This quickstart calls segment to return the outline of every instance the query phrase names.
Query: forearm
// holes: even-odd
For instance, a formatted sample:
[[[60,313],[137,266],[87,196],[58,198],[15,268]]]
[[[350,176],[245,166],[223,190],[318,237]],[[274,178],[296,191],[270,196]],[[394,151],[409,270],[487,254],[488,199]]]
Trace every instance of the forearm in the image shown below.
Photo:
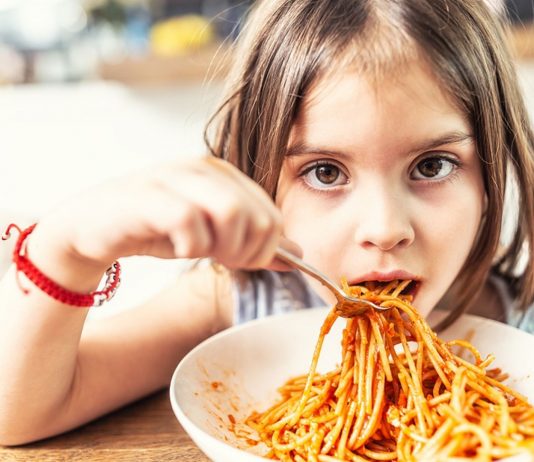
[[[0,384],[0,444],[15,444],[39,437],[35,429],[45,431],[50,422],[59,423],[71,393],[76,373],[79,340],[88,309],[73,308],[56,301],[36,287],[20,273],[12,266],[0,283],[0,369],[2,373]],[[75,291],[88,292],[95,289],[102,275],[99,269],[80,264],[77,268],[73,258],[62,257],[62,252],[37,228],[28,241],[28,252],[31,259],[42,271],[63,286]],[[22,288],[28,289],[29,293],[24,293]]]

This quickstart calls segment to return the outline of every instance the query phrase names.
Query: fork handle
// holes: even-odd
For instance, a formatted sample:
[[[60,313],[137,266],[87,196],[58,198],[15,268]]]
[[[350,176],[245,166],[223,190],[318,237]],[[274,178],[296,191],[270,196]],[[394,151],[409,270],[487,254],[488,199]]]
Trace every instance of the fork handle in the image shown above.
[[[286,263],[295,268],[299,269],[305,273],[309,275],[320,282],[327,287],[333,292],[335,293],[337,297],[345,295],[340,292],[340,288],[335,284],[325,275],[320,271],[304,262],[304,261],[293,254],[278,246],[276,253],[276,257]]]

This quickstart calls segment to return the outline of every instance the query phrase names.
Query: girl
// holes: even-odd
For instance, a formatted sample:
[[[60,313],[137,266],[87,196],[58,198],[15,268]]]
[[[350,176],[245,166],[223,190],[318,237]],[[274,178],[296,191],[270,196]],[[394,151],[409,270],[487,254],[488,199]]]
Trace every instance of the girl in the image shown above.
[[[0,444],[19,444],[63,432],[166,385],[177,362],[193,345],[222,328],[257,316],[334,301],[329,293],[285,269],[272,259],[278,244],[295,251],[336,281],[345,276],[351,284],[370,280],[415,279],[415,304],[425,316],[438,304],[451,308],[450,320],[472,305],[484,314],[534,332],[534,269],[530,252],[534,245],[534,140],[499,23],[480,0],[271,0],[260,3],[251,19],[236,54],[239,58],[227,98],[215,118],[218,122],[211,158],[172,164],[141,175],[112,182],[77,198],[43,219],[25,239],[26,255],[43,274],[65,290],[83,293],[94,291],[104,271],[119,257],[138,254],[172,258],[210,258],[219,265],[198,265],[152,301],[113,318],[84,325],[87,310],[70,307],[32,285],[13,266],[0,286]],[[500,241],[506,191],[513,191],[518,212],[510,238]],[[17,273],[22,286],[32,288],[24,295],[17,282]]]

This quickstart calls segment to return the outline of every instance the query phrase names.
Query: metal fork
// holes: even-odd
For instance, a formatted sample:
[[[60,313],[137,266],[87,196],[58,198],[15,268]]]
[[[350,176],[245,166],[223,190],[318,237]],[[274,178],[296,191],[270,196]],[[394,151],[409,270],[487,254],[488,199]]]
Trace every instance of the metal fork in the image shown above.
[[[337,300],[336,311],[339,316],[347,318],[353,317],[362,314],[370,308],[382,311],[388,310],[390,307],[383,307],[375,304],[369,301],[347,295],[341,288],[322,273],[291,253],[279,247],[276,252],[276,257],[291,266],[298,269],[316,279],[329,289],[333,293]]]

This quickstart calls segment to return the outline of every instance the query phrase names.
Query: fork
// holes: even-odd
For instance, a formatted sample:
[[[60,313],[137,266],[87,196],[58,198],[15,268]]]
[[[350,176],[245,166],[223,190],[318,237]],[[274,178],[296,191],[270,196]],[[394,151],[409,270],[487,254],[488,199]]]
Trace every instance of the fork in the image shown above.
[[[348,295],[336,284],[324,274],[291,253],[279,247],[276,252],[276,257],[285,263],[309,275],[324,285],[333,293],[337,301],[336,308],[336,312],[340,317],[350,318],[362,314],[370,308],[373,308],[380,311],[386,311],[390,307],[383,307],[369,301]]]

